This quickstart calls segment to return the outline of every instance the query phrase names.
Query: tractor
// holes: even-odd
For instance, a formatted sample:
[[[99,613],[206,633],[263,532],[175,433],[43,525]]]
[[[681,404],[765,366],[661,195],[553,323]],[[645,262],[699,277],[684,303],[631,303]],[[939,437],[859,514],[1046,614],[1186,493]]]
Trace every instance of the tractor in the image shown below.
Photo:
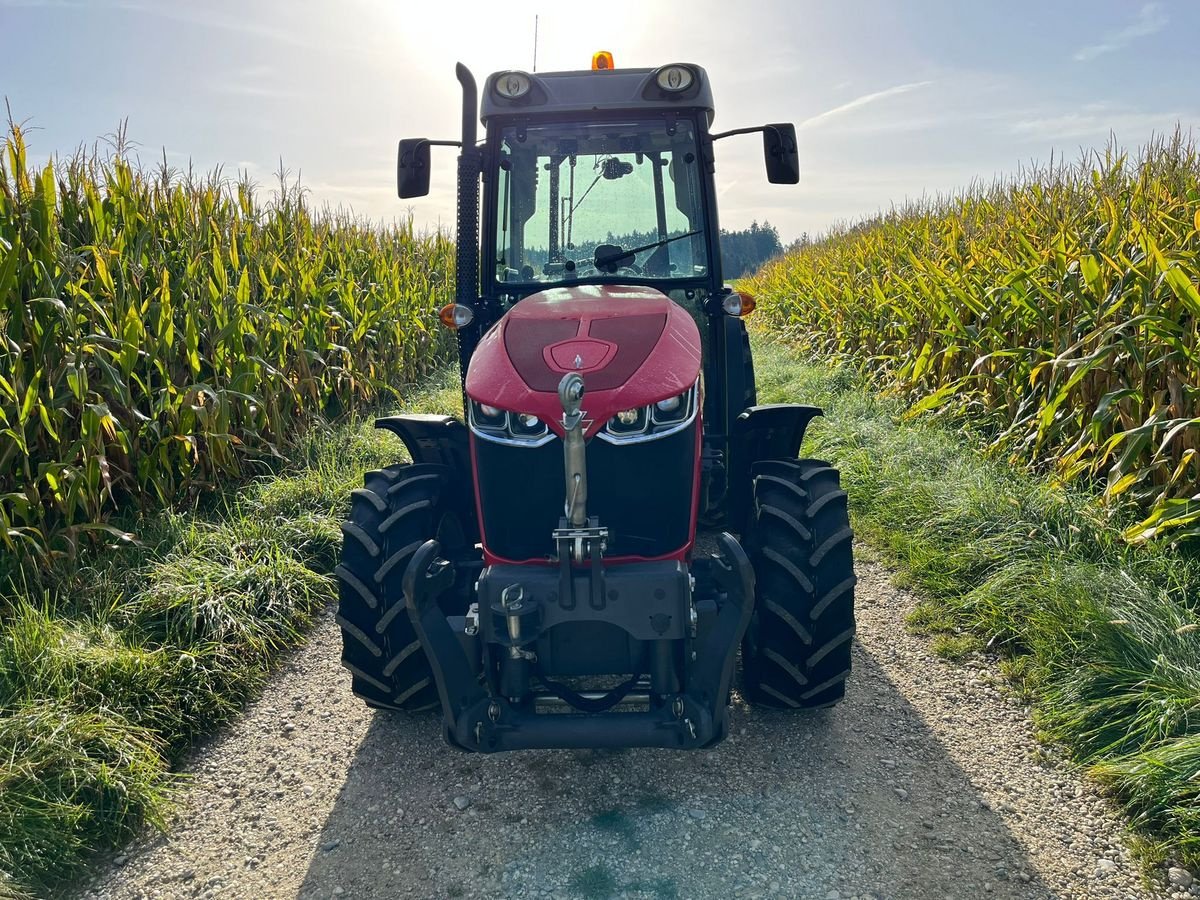
[[[503,71],[487,77],[480,100],[472,73],[457,65],[463,98],[461,140],[404,139],[398,144],[398,192],[401,199],[428,195],[432,146],[458,146],[455,298],[438,316],[456,334],[465,416],[394,415],[375,423],[399,437],[412,461],[371,472],[354,492],[337,576],[344,657],[354,693],[372,707],[413,711],[440,707],[446,740],[472,753],[545,748],[708,748],[726,737],[740,650],[740,696],[750,703],[793,709],[831,706],[842,698],[851,663],[855,580],[846,493],[828,462],[798,457],[807,426],[822,410],[802,404],[758,404],[746,317],[755,300],[722,282],[713,144],[730,136],[761,131],[768,181],[796,185],[800,167],[794,125],[779,123],[712,134],[713,95],[705,69],[689,63],[621,69],[602,51],[587,70],[556,72]]]

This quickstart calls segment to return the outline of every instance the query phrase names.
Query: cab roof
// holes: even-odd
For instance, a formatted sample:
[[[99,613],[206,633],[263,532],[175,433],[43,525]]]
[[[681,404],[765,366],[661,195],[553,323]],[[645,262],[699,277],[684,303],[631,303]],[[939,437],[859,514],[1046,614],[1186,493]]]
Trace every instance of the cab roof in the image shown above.
[[[587,70],[538,73],[521,73],[530,79],[531,89],[519,99],[507,99],[496,90],[497,81],[510,71],[492,73],[484,85],[480,114],[485,125],[493,118],[524,116],[563,118],[597,112],[619,111],[704,110],[710,126],[714,115],[711,87],[705,70],[698,65],[687,63],[672,63],[690,69],[694,80],[685,90],[673,93],[660,88],[656,81],[657,72],[667,67]]]

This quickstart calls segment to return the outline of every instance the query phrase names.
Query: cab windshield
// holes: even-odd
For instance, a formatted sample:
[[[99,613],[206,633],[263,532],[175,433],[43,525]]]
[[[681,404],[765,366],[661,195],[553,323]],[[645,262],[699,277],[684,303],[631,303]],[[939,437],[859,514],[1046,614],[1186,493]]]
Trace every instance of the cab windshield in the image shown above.
[[[499,283],[549,284],[626,279],[661,280],[702,277],[708,272],[700,170],[701,162],[693,124],[685,119],[661,118],[587,124],[511,125],[500,132],[494,272]]]

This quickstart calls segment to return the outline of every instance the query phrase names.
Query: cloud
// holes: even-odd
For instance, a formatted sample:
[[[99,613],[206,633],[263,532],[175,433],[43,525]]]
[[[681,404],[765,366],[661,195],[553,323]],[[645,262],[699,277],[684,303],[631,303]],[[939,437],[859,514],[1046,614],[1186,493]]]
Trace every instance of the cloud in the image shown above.
[[[87,10],[99,8],[141,17],[152,16],[188,25],[192,25],[245,35],[307,50],[330,50],[330,42],[322,35],[305,36],[298,31],[281,28],[277,20],[253,22],[239,6],[232,6],[226,12],[216,8],[176,3],[171,0],[0,0],[0,7],[58,10]],[[244,8],[258,12],[250,3]],[[346,50],[350,48],[342,46],[333,49]]]
[[[1197,111],[1179,110],[1145,111],[1127,107],[1109,107],[1101,105],[1091,105],[1080,110],[1060,113],[1048,112],[1031,117],[1027,115],[1007,122],[1007,131],[1016,136],[1041,143],[1050,143],[1058,141],[1090,139],[1102,144],[1110,134],[1134,135],[1141,139],[1148,138],[1151,133],[1170,133],[1178,126],[1188,129],[1200,121]]]
[[[299,92],[293,89],[276,87],[260,83],[225,81],[213,82],[210,86],[216,92],[232,95],[254,98],[288,98],[301,96]]]
[[[1074,54],[1074,60],[1079,62],[1088,61],[1123,48],[1137,39],[1150,36],[1164,29],[1169,20],[1158,2],[1143,4],[1136,20],[1124,28],[1109,34],[1098,44],[1083,47]]]
[[[903,84],[861,96],[844,104],[825,111],[807,119],[800,123],[800,128],[806,128],[821,124],[832,118],[840,116],[862,107],[890,97],[897,96],[930,85],[933,81],[923,81]]]

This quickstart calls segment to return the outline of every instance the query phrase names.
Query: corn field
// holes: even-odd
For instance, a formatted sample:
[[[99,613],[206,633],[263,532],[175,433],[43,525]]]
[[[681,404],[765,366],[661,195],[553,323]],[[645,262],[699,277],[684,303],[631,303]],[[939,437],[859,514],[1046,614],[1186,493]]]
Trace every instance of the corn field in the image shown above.
[[[912,394],[916,410],[941,408],[980,422],[994,448],[1018,460],[1052,465],[1063,479],[1095,478],[1109,501],[1136,500],[1142,520],[1125,531],[1129,541],[1200,536],[1200,155],[1191,139],[1178,134],[1151,142],[1132,158],[1111,147],[1074,165],[1056,164],[955,198],[903,207],[804,247],[765,267],[750,285],[768,319],[822,355],[863,361],[874,374]]]
[[[448,299],[453,276],[453,245],[442,234],[416,235],[410,225],[379,229],[339,214],[310,212],[302,191],[283,177],[272,202],[260,202],[250,182],[138,169],[120,149],[102,158],[93,152],[31,170],[21,128],[11,127],[0,164],[0,540],[19,558],[43,563],[74,554],[85,537],[125,537],[112,523],[114,511],[169,507],[281,455],[291,434],[312,417],[333,417],[385,396],[426,371],[447,346],[433,312]]]

